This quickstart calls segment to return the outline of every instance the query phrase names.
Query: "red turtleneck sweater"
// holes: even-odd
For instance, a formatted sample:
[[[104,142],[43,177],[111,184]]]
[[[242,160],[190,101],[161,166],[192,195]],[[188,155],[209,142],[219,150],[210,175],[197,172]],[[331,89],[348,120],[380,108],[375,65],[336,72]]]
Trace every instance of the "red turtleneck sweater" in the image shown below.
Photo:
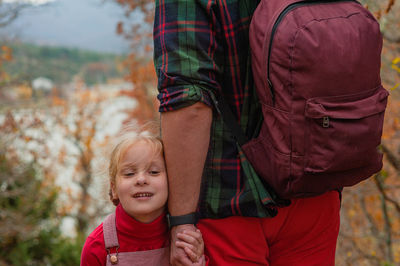
[[[168,245],[169,239],[167,224],[165,218],[165,214],[163,214],[151,223],[142,223],[129,216],[123,209],[121,205],[118,205],[116,209],[116,220],[117,234],[120,247],[119,246],[118,253],[150,250],[162,248]],[[103,224],[100,224],[87,238],[82,251],[81,258],[81,266],[87,266],[106,265],[106,261],[107,253],[105,247],[103,231]]]

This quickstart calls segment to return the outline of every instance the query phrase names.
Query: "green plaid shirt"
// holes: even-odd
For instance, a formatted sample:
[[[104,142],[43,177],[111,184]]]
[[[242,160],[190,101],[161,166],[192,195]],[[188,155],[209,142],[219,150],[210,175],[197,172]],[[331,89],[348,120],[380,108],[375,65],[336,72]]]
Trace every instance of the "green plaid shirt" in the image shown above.
[[[244,131],[250,137],[257,133],[257,125],[263,117],[255,93],[251,71],[248,34],[251,18],[259,1],[255,0],[156,0],[154,30],[154,59],[158,80],[160,112],[168,111],[186,107],[197,102],[202,102],[212,107],[214,111],[211,139],[207,161],[203,173],[203,181],[199,207],[200,216],[207,218],[220,218],[232,216],[270,217],[276,215],[276,198],[267,185],[262,182],[231,137],[230,130],[224,124],[217,110],[216,100],[222,96],[226,99]]]

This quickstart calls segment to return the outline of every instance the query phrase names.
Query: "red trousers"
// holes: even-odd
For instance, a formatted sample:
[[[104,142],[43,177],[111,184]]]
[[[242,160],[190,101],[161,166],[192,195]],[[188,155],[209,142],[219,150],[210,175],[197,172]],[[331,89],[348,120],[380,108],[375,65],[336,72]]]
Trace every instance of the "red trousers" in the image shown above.
[[[210,260],[210,266],[248,266],[252,265],[283,266],[323,266],[334,265],[336,242],[339,230],[340,220],[339,213],[340,207],[339,192],[333,191],[317,197],[293,200],[290,206],[279,209],[278,216],[271,218],[231,217],[223,219],[203,219],[198,223],[198,227],[201,231],[205,242],[205,252]]]

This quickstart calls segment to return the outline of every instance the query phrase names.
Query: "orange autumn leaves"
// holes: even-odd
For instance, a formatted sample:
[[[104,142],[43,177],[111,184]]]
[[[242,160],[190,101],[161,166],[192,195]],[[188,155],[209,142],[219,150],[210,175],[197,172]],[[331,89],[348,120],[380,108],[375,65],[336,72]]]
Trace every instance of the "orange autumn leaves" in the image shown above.
[[[3,67],[3,63],[11,61],[13,59],[12,50],[10,47],[3,45],[2,47],[1,45],[0,56],[0,87],[2,83],[8,80],[9,80],[9,74],[4,71]]]

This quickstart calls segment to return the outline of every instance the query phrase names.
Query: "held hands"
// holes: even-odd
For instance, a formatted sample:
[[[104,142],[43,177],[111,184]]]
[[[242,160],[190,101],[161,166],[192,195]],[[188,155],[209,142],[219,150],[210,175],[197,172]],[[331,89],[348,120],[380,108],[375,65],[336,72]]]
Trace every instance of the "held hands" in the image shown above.
[[[177,234],[178,241],[176,241],[176,246],[183,249],[187,255],[193,263],[198,263],[200,259],[202,259],[204,252],[204,244],[201,233],[199,229],[196,229],[196,231],[191,231],[185,230],[181,233]]]
[[[179,265],[190,266],[201,266],[205,265],[204,248],[204,244],[202,236],[200,230],[193,225],[186,224],[173,227],[171,231],[171,264],[175,266],[181,266]]]

